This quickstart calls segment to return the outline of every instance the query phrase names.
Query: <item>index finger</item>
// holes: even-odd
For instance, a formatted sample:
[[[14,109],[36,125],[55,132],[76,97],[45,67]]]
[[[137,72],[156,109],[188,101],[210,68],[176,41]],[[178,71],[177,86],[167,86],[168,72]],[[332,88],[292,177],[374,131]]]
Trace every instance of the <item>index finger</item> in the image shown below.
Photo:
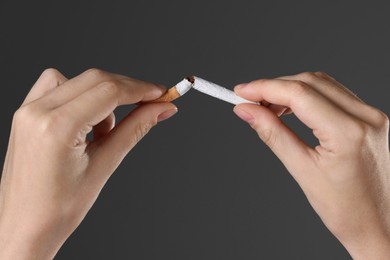
[[[135,79],[121,75],[112,73],[97,69],[89,69],[83,73],[69,80],[62,84],[61,88],[57,88],[44,97],[40,102],[48,109],[53,109],[61,106],[67,103],[93,88],[101,84],[105,84],[107,85],[112,84],[121,85],[125,84],[129,86],[135,86],[149,88],[160,88],[161,92],[165,92],[165,90],[162,86],[152,83]]]
[[[235,92],[239,95],[247,99],[255,101],[267,101],[273,104],[289,107],[300,120],[306,125],[313,130],[315,135],[322,141],[326,138],[323,133],[339,134],[341,126],[344,126],[351,121],[349,115],[330,100],[305,83],[301,81],[277,79],[272,79],[270,80],[262,80],[254,81],[246,85],[240,85],[235,88]]]
[[[155,99],[162,95],[163,90],[155,85],[143,83],[137,84],[132,80],[128,80],[124,78],[124,79],[101,83],[91,88],[83,93],[55,110],[62,118],[71,118],[71,120],[67,126],[71,132],[72,136],[80,132],[81,130],[87,133],[96,125],[112,113],[117,106],[137,103],[143,101],[147,101]]]

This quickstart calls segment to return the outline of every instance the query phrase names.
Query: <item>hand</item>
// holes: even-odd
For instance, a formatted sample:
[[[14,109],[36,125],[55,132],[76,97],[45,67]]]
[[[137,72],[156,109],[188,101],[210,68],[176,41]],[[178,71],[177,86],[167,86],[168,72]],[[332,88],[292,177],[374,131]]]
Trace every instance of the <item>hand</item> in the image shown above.
[[[68,80],[56,70],[48,69],[41,76],[31,90],[20,109],[15,113],[0,188],[0,259],[42,259],[53,258],[68,236],[76,229],[91,207],[105,183],[126,155],[136,144],[156,123],[173,115],[177,110],[172,103],[156,103],[142,105],[135,109],[116,126],[113,111],[118,106],[156,99],[164,93],[164,88],[157,85],[93,69],[89,70],[73,79]],[[93,140],[87,140],[87,134],[93,130]]]
[[[304,73],[299,75],[267,80],[260,80],[236,86],[235,92],[244,98],[255,101],[266,101],[272,109],[262,106],[243,104],[237,106],[233,109],[237,115],[252,126],[259,136],[272,150],[282,162],[301,187],[312,206],[328,228],[346,248],[354,259],[389,259],[390,253],[390,166],[388,140],[389,121],[386,115],[377,109],[367,105],[334,79],[323,73]],[[281,111],[281,107],[286,107],[295,114],[297,118],[313,131],[314,136],[318,139],[319,145],[314,148],[308,146],[274,114]]]

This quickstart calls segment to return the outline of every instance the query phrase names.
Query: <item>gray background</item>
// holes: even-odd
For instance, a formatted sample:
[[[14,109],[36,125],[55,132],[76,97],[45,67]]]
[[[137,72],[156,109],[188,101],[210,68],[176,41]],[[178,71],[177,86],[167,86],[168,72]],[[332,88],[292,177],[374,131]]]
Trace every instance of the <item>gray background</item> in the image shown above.
[[[68,77],[74,77],[91,66],[171,86],[186,76],[194,74],[231,88],[238,83],[265,77],[273,77],[305,71],[326,71],[345,84],[367,102],[389,113],[390,108],[385,92],[389,85],[390,33],[389,1],[299,1],[140,1],[49,1],[45,2],[2,0],[0,4],[0,68],[2,93],[0,97],[1,139],[1,157],[5,154],[12,116],[39,75],[46,67],[56,67]],[[132,151],[106,185],[93,209],[59,252],[56,259],[350,259],[344,248],[326,229],[308,203],[300,189],[278,160],[257,137],[255,133],[232,113],[232,106],[193,91],[176,102],[180,111],[174,118],[159,125]],[[290,115],[286,120],[307,142],[315,144],[310,132]],[[128,113],[132,107],[121,107],[117,112],[118,118]]]

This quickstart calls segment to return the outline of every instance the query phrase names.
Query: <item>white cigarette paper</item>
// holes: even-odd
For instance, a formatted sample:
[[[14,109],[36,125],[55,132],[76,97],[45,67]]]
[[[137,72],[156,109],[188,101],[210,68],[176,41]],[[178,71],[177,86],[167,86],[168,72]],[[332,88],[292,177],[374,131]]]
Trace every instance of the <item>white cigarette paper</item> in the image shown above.
[[[211,96],[218,99],[222,100],[235,105],[243,103],[248,103],[260,105],[260,103],[247,100],[236,95],[233,91],[198,77],[192,76],[193,77],[188,77],[184,79],[173,87],[169,89],[165,95],[154,101],[155,102],[169,102],[182,96],[192,88],[196,89],[198,91]]]
[[[193,82],[192,87],[197,90],[201,92],[216,98],[227,102],[236,105],[243,103],[246,103],[259,104],[259,103],[247,100],[236,95],[233,91],[208,81],[198,77],[193,77]]]

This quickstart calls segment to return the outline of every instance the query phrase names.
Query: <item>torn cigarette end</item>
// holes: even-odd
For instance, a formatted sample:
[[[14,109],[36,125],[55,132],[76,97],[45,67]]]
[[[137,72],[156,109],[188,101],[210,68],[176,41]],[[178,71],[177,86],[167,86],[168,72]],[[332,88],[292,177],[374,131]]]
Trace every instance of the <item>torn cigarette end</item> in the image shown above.
[[[195,76],[187,76],[189,77],[184,78],[192,84],[196,83],[195,82]]]

